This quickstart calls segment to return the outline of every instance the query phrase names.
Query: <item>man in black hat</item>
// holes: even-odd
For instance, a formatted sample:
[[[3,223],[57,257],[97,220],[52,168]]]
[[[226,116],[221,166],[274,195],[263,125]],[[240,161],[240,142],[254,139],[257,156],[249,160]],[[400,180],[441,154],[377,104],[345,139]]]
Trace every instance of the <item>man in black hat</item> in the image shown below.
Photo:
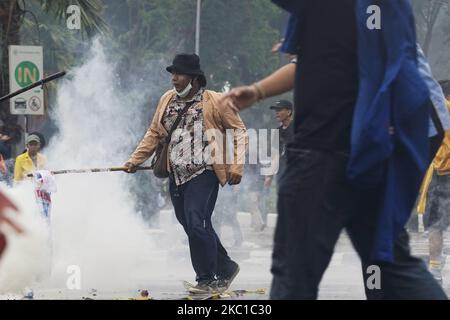
[[[274,157],[272,160],[272,168],[276,162],[275,168],[278,168],[276,176],[280,177],[282,172],[285,167],[285,152],[287,143],[293,138],[294,133],[293,126],[291,125],[293,117],[293,105],[290,101],[286,100],[280,100],[270,107],[271,110],[275,110],[276,116],[276,120],[281,124],[278,128],[279,132],[279,153],[273,153]],[[273,179],[273,176],[266,176],[264,187],[269,188]],[[272,140],[272,146],[275,144]]]
[[[223,186],[227,183],[231,185],[239,184],[242,178],[247,138],[246,129],[239,115],[228,108],[219,107],[220,94],[206,89],[206,78],[200,67],[199,57],[194,54],[178,54],[171,65],[165,69],[172,74],[173,90],[166,92],[161,98],[149,129],[141,142],[124,166],[132,173],[136,171],[136,167],[151,157],[162,139],[169,140],[167,168],[170,178],[169,190],[177,219],[182,225],[188,237],[192,264],[196,273],[197,286],[191,289],[192,293],[205,293],[226,290],[239,271],[239,265],[230,259],[212,226],[211,219],[218,193],[219,183]],[[226,129],[234,131],[234,162],[227,165],[227,152]],[[181,120],[176,124],[179,115]],[[171,130],[175,126],[177,130]],[[173,132],[169,137],[169,132]]]

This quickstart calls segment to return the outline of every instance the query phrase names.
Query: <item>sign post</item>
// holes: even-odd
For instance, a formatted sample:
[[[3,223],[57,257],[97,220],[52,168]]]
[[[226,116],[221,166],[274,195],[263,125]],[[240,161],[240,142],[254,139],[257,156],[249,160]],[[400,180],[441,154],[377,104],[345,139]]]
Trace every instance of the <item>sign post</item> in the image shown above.
[[[43,50],[41,46],[9,46],[9,63],[10,85],[10,90],[11,92],[22,89],[43,78]],[[30,90],[19,95],[10,100],[10,112],[14,115],[44,115],[44,96],[42,87],[37,87],[32,90]]]

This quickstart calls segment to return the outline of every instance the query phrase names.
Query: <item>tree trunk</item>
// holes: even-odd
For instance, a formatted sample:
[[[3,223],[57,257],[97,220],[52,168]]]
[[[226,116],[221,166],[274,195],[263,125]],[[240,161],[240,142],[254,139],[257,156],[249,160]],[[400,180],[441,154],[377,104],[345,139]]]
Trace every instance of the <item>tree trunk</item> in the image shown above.
[[[9,80],[9,66],[8,45],[20,45],[20,16],[21,14],[16,0],[10,0],[8,1],[0,1],[0,26],[1,30],[0,47],[1,53],[0,70],[0,97],[10,93]],[[13,152],[15,154],[17,150],[17,143],[20,143],[21,133],[23,131],[18,124],[18,117],[10,114],[10,101],[6,101],[0,104],[0,118],[4,126],[8,128],[12,132]]]
[[[423,46],[423,50],[426,56],[427,56],[430,48],[433,35],[433,31],[438,17],[443,4],[441,1],[436,1],[430,4],[431,7],[429,9],[426,21],[427,28]]]
[[[428,56],[429,49],[430,49],[433,32],[433,27],[428,26],[424,41],[423,48],[423,49],[425,56]]]
[[[10,45],[16,45],[20,44],[20,15],[16,1],[17,0],[11,0],[7,2],[3,2],[0,4],[1,28],[1,51],[2,53],[0,87],[0,96],[3,96],[9,93],[9,70],[8,47]],[[0,107],[0,116],[4,123],[16,123],[16,117],[12,117],[9,113],[9,101],[5,101]]]

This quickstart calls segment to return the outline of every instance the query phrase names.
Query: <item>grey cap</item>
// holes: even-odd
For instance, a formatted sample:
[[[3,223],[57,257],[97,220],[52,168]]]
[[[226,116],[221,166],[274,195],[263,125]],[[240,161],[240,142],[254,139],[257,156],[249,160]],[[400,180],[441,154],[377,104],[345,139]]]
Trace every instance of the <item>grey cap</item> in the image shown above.
[[[40,144],[41,143],[40,139],[37,135],[31,134],[33,135],[29,135],[26,139],[26,143],[27,145],[31,143],[32,142],[36,142]]]

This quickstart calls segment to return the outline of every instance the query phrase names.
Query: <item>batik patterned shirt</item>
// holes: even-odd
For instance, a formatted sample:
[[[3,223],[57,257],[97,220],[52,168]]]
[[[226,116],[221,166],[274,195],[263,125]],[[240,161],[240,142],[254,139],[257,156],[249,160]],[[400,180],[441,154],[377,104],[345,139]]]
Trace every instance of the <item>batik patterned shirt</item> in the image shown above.
[[[203,90],[200,90],[191,100],[187,101],[183,100],[176,95],[169,104],[164,114],[162,121],[163,125],[168,132],[174,123],[180,112],[186,107],[187,103],[192,103],[192,104],[182,118],[172,136],[168,149],[169,163],[176,185],[181,185],[189,181],[198,176],[208,169],[213,169],[208,165],[205,150],[208,144],[203,138],[205,131],[202,103]]]

